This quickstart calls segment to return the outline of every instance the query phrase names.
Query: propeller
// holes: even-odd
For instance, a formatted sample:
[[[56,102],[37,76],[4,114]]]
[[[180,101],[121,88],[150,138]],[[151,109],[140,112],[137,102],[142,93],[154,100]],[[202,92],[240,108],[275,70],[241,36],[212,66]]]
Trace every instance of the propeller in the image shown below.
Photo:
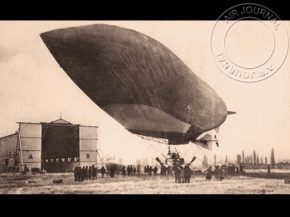
[[[194,162],[197,158],[194,156],[193,156],[192,160],[187,164],[189,165]]]

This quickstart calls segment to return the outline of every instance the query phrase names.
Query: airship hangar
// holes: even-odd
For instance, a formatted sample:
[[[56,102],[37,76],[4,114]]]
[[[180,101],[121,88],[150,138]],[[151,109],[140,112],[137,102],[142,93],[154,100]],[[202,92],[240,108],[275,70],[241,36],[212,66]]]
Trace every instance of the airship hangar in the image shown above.
[[[59,119],[48,123],[40,122],[41,123],[18,122],[19,127],[17,131],[13,134],[0,138],[0,172],[10,172],[14,170],[19,171],[29,171],[36,170],[50,172],[63,172],[72,171],[77,166],[91,166],[97,164],[97,157],[98,153],[97,149],[98,145],[98,126],[85,126],[77,124],[73,124],[65,120],[60,117]]]

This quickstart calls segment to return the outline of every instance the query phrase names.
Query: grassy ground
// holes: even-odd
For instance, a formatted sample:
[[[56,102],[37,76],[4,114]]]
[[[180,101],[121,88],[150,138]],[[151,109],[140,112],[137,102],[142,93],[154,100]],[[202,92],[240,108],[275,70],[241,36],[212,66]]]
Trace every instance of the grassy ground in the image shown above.
[[[60,174],[25,175],[12,176],[12,174],[0,175],[0,193],[3,194],[290,194],[290,184],[284,184],[284,180],[265,179],[250,177],[235,177],[227,178],[221,182],[214,179],[209,182],[205,180],[204,176],[196,176],[192,178],[191,183],[187,184],[178,184],[174,183],[174,177],[123,177],[119,176],[114,178],[108,178],[93,180],[88,180],[81,183],[75,183],[73,179],[73,174],[65,173]],[[53,184],[53,179],[63,179],[63,184]]]

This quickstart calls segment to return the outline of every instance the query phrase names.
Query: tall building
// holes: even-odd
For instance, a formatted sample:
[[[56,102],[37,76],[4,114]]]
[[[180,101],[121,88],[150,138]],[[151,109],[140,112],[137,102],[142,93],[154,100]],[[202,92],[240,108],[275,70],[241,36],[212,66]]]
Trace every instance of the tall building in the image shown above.
[[[27,170],[31,171],[32,168],[36,168],[40,170],[45,170],[48,172],[64,172],[73,170],[75,166],[90,166],[97,163],[98,149],[98,126],[86,126],[70,123],[61,118],[57,120],[47,123],[39,123],[19,122],[19,127],[16,133],[0,138],[0,172],[8,172],[14,169],[20,171]]]

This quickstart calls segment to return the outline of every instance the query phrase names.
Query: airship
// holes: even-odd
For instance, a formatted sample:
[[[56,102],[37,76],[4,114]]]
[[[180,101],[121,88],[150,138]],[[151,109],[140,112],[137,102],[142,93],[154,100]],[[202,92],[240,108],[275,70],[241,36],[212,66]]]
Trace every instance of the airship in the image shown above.
[[[217,128],[222,125],[230,113],[223,101],[210,86],[200,79],[173,52],[161,43],[150,37],[134,30],[112,25],[100,24],[90,25],[59,29],[41,33],[40,36],[51,53],[60,66],[77,86],[98,106],[117,121],[131,133],[147,137],[165,139],[172,145],[193,143],[199,141],[206,145],[211,139],[208,134],[200,139],[200,135]]]

